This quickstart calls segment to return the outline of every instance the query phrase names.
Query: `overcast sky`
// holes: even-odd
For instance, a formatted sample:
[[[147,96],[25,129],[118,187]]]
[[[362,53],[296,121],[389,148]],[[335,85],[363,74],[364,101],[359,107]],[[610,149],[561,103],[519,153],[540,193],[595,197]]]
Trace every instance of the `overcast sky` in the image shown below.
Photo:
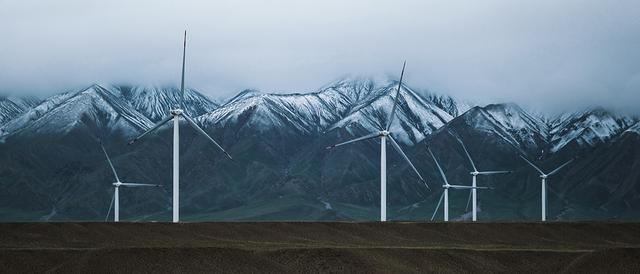
[[[640,105],[640,1],[539,0],[531,1],[414,1],[336,0],[314,1],[291,0],[273,1],[130,1],[60,0],[56,1],[0,0],[0,91],[47,94],[94,83],[118,83],[179,85],[182,30],[188,29],[187,68],[187,86],[201,90],[212,97],[223,98],[249,87],[271,92],[312,91],[344,75],[398,76],[403,59],[408,60],[406,80],[409,85],[483,103],[511,101],[536,107],[572,108],[595,104],[631,109]]]

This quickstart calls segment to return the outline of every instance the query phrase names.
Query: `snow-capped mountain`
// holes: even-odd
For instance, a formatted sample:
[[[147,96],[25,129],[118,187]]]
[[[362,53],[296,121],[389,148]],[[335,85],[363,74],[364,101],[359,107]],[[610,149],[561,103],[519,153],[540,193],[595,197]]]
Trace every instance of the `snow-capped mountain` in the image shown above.
[[[105,88],[99,85],[93,85],[82,90],[74,92],[68,92],[53,96],[4,125],[1,130],[4,136],[20,134],[35,135],[42,135],[60,133],[66,133],[75,128],[81,126],[95,128],[112,132],[117,130],[127,135],[134,134],[153,125],[151,121],[143,115],[131,108],[128,104]]]
[[[640,134],[640,122],[637,122],[637,123],[627,129],[625,132]]]
[[[256,207],[256,200],[271,205],[292,196],[317,203],[320,196],[336,210],[353,204],[355,208],[371,208],[378,204],[379,149],[373,142],[364,142],[343,149],[328,151],[326,146],[354,135],[380,130],[389,118],[398,81],[377,82],[364,78],[347,78],[307,93],[273,94],[250,90],[243,91],[219,106],[194,90],[188,90],[186,96],[187,111],[234,156],[235,162],[229,161],[189,127],[182,131],[184,148],[181,152],[185,215]],[[553,190],[566,197],[567,204],[584,212],[602,211],[601,206],[620,205],[628,212],[637,212],[637,152],[640,147],[640,125],[636,119],[603,111],[572,113],[551,121],[513,104],[495,104],[474,107],[451,97],[426,92],[404,85],[400,91],[396,116],[390,130],[395,138],[404,144],[408,156],[433,189],[439,185],[441,179],[424,145],[431,147],[443,166],[450,181],[469,182],[469,163],[460,146],[448,131],[455,132],[465,143],[479,168],[514,170],[513,174],[482,179],[482,184],[493,186],[497,190],[483,192],[486,212],[501,212],[486,219],[537,219],[536,212],[519,209],[539,194],[539,176],[516,155],[525,154],[545,168],[553,167],[571,157],[577,156],[575,163],[553,178]],[[110,172],[101,151],[92,136],[102,137],[116,164],[136,180],[170,184],[170,143],[166,139],[168,127],[148,136],[146,141],[134,146],[124,146],[130,137],[149,127],[177,103],[178,90],[129,86],[93,85],[82,90],[57,94],[32,107],[27,105],[24,111],[1,126],[0,160],[0,186],[5,190],[0,196],[0,207],[31,212],[36,216],[57,212],[53,219],[103,219],[110,197],[109,181],[103,182]],[[397,154],[389,155],[389,203],[395,205],[438,202],[439,192],[427,192]],[[252,215],[244,219],[296,218],[310,213],[297,203],[260,216]],[[142,192],[134,199],[140,205],[164,214],[166,193]],[[595,148],[586,150],[555,149],[560,142],[581,143]],[[549,216],[567,216],[564,204],[549,203]],[[467,195],[451,198],[464,204]],[[589,169],[588,176],[576,172]],[[14,101],[10,110],[18,110]],[[350,212],[338,212],[343,216],[349,216]],[[140,214],[133,210],[126,215]]]
[[[114,86],[112,92],[122,97],[136,110],[144,115],[152,121],[156,122],[167,116],[170,109],[174,108],[180,102],[180,92],[179,88],[173,87],[155,87],[133,86]],[[190,116],[195,117],[214,110],[218,107],[218,104],[196,90],[185,88],[184,101],[184,109]]]
[[[431,102],[451,115],[451,116],[456,117],[464,113],[476,105],[474,103],[468,102],[456,99],[452,97],[447,95],[439,94],[428,91],[419,92],[427,101]]]
[[[370,131],[379,130],[388,118],[396,92],[397,80],[381,84],[366,78],[346,78],[325,86],[314,93],[268,94],[253,90],[245,90],[229,100],[226,104],[213,111],[198,118],[199,122],[206,126],[224,126],[241,123],[243,127],[248,127],[262,131],[272,129],[308,135],[344,127],[350,130],[356,127]],[[392,129],[401,142],[411,144],[418,142],[431,132],[453,118],[449,112],[439,107],[438,104],[446,106],[449,111],[454,113],[466,109],[465,105],[457,105],[455,100],[445,96],[424,97],[404,84],[400,94],[398,113],[398,121],[394,122]]]
[[[39,103],[39,99],[32,97],[0,97],[0,126],[4,125],[8,121],[15,118],[29,109],[35,106]]]
[[[227,103],[214,111],[197,118],[204,126],[216,124],[223,126],[241,123],[245,126],[261,131],[272,129],[276,129],[304,134],[315,134],[323,131],[350,113],[355,106],[365,101],[378,91],[372,81],[360,79],[345,79],[322,88],[316,92],[302,94],[298,93],[288,94],[267,94],[252,90],[247,90],[230,99]]]
[[[482,107],[474,107],[456,119],[464,121],[464,125],[459,125],[456,127],[467,127],[490,134],[494,134],[519,149],[530,152],[538,152],[546,149],[548,145],[547,141],[549,134],[549,126],[541,119],[528,113],[517,105],[512,103],[505,104],[493,104]]]
[[[397,115],[392,124],[390,130],[398,141],[407,144],[414,144],[420,142],[426,136],[442,126],[453,118],[449,113],[432,102],[423,97],[407,86],[403,85],[400,90],[400,94],[398,100]],[[352,130],[363,129],[367,132],[373,132],[382,130],[386,124],[394,103],[394,99],[396,95],[398,82],[392,80],[389,84],[378,90],[372,98],[354,107],[354,109],[349,115],[332,126],[330,129],[341,128],[345,128],[354,135],[360,135],[364,132],[351,132]]]
[[[594,108],[585,111],[563,115],[553,122],[553,127],[550,132],[552,136],[551,141],[552,146],[551,151],[556,152],[568,145],[572,143],[576,146],[581,147],[593,147],[598,144],[605,142],[614,137],[628,128],[636,121],[630,117],[618,115],[601,108]]]

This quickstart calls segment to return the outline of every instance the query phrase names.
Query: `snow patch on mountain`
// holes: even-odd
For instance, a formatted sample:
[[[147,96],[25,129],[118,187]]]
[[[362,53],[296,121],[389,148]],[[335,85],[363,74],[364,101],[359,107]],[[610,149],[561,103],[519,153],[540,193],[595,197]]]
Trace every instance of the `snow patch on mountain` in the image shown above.
[[[6,124],[1,129],[3,137],[18,134],[37,134],[66,133],[80,125],[94,125],[102,129],[113,131],[118,130],[125,134],[132,135],[153,125],[145,116],[132,109],[129,105],[100,85],[93,85],[85,89],[75,92],[68,92],[50,97],[39,105]]]
[[[20,115],[21,114],[37,105],[40,100],[35,97],[15,97],[11,96],[5,97],[0,96],[0,126],[1,126]]]
[[[553,129],[551,131],[552,137],[551,141],[552,145],[551,151],[555,153],[573,141],[579,146],[583,147],[585,146],[592,147],[597,144],[605,142],[614,137],[628,128],[635,122],[632,118],[614,114],[606,110],[600,108],[596,108],[580,112],[563,115],[554,121]]]
[[[232,124],[241,124],[245,127],[252,127],[260,131],[276,128],[283,130],[289,130],[296,133],[311,134],[322,132],[329,126],[333,124],[349,113],[354,106],[367,99],[375,91],[374,86],[371,82],[358,79],[344,79],[324,87],[316,92],[303,94],[299,93],[287,94],[267,94],[252,90],[246,90],[229,100],[226,104],[215,110],[198,118],[199,122],[206,126],[218,125],[225,126]]]
[[[637,123],[627,129],[625,132],[633,133],[638,134],[640,134],[640,122],[637,122]]]
[[[156,122],[164,118],[169,115],[169,110],[180,104],[181,97],[179,88],[173,87],[155,87],[133,86],[116,86],[111,92],[122,97],[136,110],[144,115],[152,121]],[[184,101],[183,108],[189,116],[195,117],[212,111],[219,106],[206,96],[193,89],[185,88]]]
[[[453,116],[426,99],[419,95],[413,90],[405,85],[400,88],[400,94],[398,100],[398,105],[394,119],[389,130],[397,141],[411,145],[415,144],[423,140],[426,136],[442,126],[453,118]],[[355,107],[351,114],[346,117],[332,126],[329,130],[337,128],[346,128],[351,134],[356,135],[362,134],[364,132],[354,132],[355,128],[363,129],[369,132],[376,132],[382,130],[386,125],[393,107],[397,89],[397,81],[392,81],[388,85],[377,92],[375,97]]]
[[[515,104],[510,103],[504,104],[491,104],[484,107],[475,107],[470,110],[461,116],[465,121],[466,124],[475,129],[498,135],[503,139],[517,148],[527,151],[538,151],[547,147],[547,141],[549,134],[549,127],[544,121],[537,117],[531,115]]]

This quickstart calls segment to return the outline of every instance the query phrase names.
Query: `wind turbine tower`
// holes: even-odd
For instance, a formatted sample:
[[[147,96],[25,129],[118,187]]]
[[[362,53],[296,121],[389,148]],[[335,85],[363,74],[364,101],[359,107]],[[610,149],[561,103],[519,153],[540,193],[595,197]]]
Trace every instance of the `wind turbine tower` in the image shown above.
[[[545,173],[538,167],[526,158],[521,155],[519,156],[540,173],[541,183],[541,219],[543,222],[546,221],[546,205],[547,203],[546,178],[556,173],[563,168],[575,160],[573,159],[569,160],[552,171],[548,173]]]
[[[429,147],[426,147],[428,151],[435,163],[442,178],[444,182],[443,188],[443,192],[433,213],[431,220],[433,221],[438,210],[444,199],[444,221],[447,222],[449,221],[449,188],[456,189],[488,189],[488,187],[467,186],[461,185],[453,185],[449,184],[445,174],[442,169],[438,161],[433,153]]]
[[[389,131],[393,121],[397,107],[400,94],[400,90],[402,86],[402,81],[406,64],[405,60],[402,70],[395,97],[394,102],[385,127],[377,132],[371,133],[371,134],[327,147],[329,149],[360,141],[372,139],[376,138],[380,138],[380,147],[381,151],[380,166],[380,221],[385,222],[387,219],[387,177],[386,142],[388,138],[394,148],[404,159],[417,175],[426,187],[430,189],[426,182],[392,136],[390,131]]]
[[[470,191],[470,195],[467,204],[466,210],[468,210],[469,202],[472,201],[472,221],[477,221],[477,182],[476,177],[479,175],[490,175],[511,173],[511,171],[478,171],[475,165],[473,160],[470,155],[463,142],[459,137],[450,132],[448,133],[455,138],[462,147],[473,169],[470,173],[472,176],[472,187],[473,187]]]
[[[173,213],[172,219],[174,223],[179,222],[179,154],[179,125],[180,117],[184,118],[198,133],[206,138],[216,147],[220,150],[230,159],[232,158],[219,144],[202,129],[194,121],[186,112],[183,108],[184,106],[184,92],[186,41],[186,30],[184,33],[183,56],[181,81],[180,98],[179,104],[169,111],[169,115],[151,128],[134,139],[129,142],[130,145],[139,140],[151,132],[156,130],[163,125],[173,119],[173,204],[172,209]]]
[[[126,187],[162,187],[161,185],[153,184],[131,183],[125,183],[121,182],[118,175],[106,150],[101,141],[100,144],[108,163],[114,176],[115,182],[113,183],[114,189],[114,193],[110,204],[109,209],[105,218],[105,222],[108,218],[112,207],[114,208],[114,222],[119,222],[120,217],[119,191],[119,187],[123,186]]]

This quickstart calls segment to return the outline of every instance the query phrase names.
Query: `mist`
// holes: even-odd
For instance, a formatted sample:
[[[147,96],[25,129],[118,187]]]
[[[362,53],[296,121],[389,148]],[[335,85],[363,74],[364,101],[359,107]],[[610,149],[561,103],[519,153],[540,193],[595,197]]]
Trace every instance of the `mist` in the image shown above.
[[[406,83],[411,86],[483,104],[509,101],[545,110],[575,109],[597,104],[636,113],[640,95],[640,2],[636,1],[390,1],[299,1],[293,0],[271,1],[72,1],[16,1],[0,0],[0,31],[3,37],[0,46],[0,93],[47,95],[96,83],[121,83],[147,85],[179,85],[183,30],[188,30],[186,85],[215,98],[224,98],[248,88],[271,92],[309,92],[345,75],[381,77],[398,77],[403,60],[407,60]]]

